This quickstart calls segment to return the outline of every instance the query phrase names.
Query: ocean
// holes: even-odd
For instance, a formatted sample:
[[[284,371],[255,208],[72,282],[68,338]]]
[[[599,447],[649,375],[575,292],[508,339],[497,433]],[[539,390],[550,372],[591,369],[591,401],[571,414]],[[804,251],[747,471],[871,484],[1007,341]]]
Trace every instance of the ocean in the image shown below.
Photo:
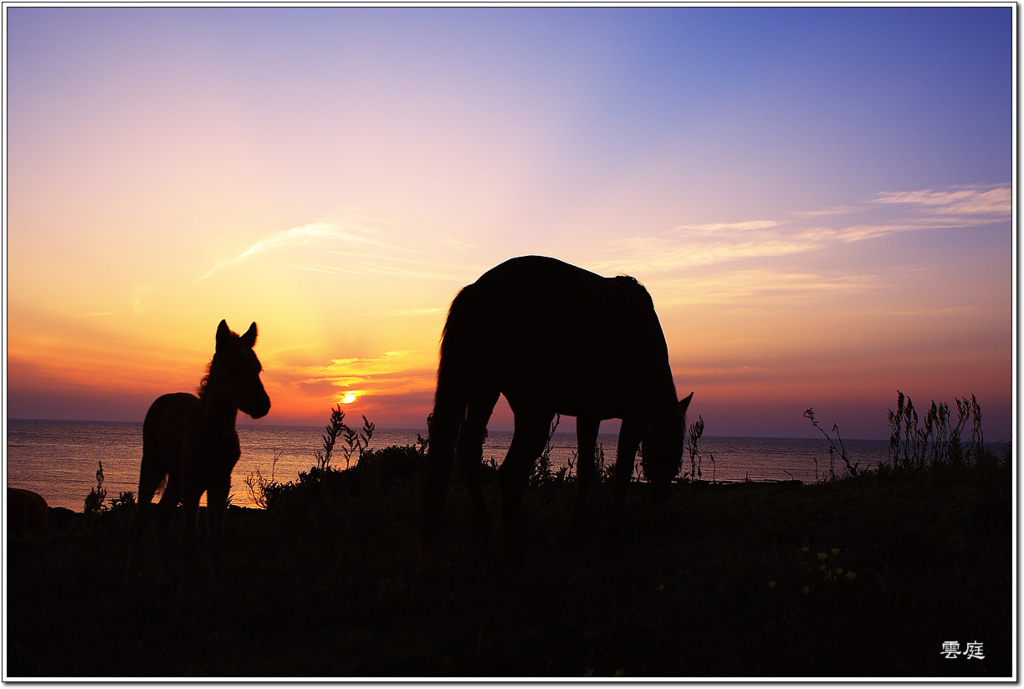
[[[108,501],[124,491],[136,490],[142,449],[142,423],[27,420],[8,419],[7,426],[6,460],[7,486],[30,489],[42,495],[50,505],[82,512],[86,495],[97,485],[97,470],[101,461]],[[700,479],[726,482],[799,480],[809,484],[826,477],[829,469],[828,443],[824,438],[800,439],[725,437],[707,437],[699,439]],[[317,463],[313,453],[321,447],[322,427],[253,424],[238,424],[242,455],[232,474],[232,505],[254,506],[244,479],[258,468],[265,477],[272,473],[280,482],[296,481],[299,471],[306,471]],[[849,459],[864,469],[888,459],[888,440],[844,440]],[[426,429],[376,429],[370,448],[415,444],[418,434],[426,435]],[[567,465],[576,449],[575,433],[567,432],[554,435],[551,454],[553,470]],[[501,462],[511,441],[512,432],[492,431],[484,445],[484,457]],[[603,448],[607,465],[614,462],[617,435],[601,433],[599,443]],[[345,469],[345,458],[337,448],[331,466]],[[682,473],[692,470],[688,454],[684,458]],[[839,458],[836,473],[846,472]]]

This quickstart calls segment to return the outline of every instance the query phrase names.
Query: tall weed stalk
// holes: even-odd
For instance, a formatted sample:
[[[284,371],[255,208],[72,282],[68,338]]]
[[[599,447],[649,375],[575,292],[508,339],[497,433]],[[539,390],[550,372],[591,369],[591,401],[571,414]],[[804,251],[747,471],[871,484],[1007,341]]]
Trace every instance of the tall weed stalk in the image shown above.
[[[551,424],[544,450],[534,466],[534,470],[531,476],[531,484],[535,485],[547,480],[550,480],[554,475],[551,469],[552,465],[551,455],[553,448],[552,443],[553,437],[560,422],[560,414],[556,414]],[[565,471],[561,470],[559,474],[561,478],[565,479]]]
[[[842,459],[850,476],[857,476],[859,469],[859,462],[851,464],[847,453],[839,432],[838,425],[834,423],[832,429],[836,436],[836,441],[818,424],[814,417],[813,408],[808,408],[804,413],[805,418],[808,418],[813,426],[819,430],[829,443],[829,480],[835,481],[838,477],[835,471],[835,461],[837,456]],[[817,479],[817,461],[815,457],[816,473]],[[837,447],[836,442],[840,443]]]
[[[684,474],[683,478],[689,477],[691,482],[702,478],[702,467],[701,469],[702,456],[699,450],[699,440],[703,433],[704,429],[704,423],[702,417],[698,414],[698,421],[691,423],[688,429],[688,435],[686,443],[686,450],[690,459],[691,467],[690,471]],[[715,463],[713,455],[709,455],[711,460],[713,469],[712,482],[716,479]]]
[[[99,467],[96,473],[97,486],[91,489],[89,494],[85,497],[84,513],[88,515],[93,514],[98,514],[108,509],[105,503],[107,492],[103,487],[104,477],[102,462],[98,462]]]

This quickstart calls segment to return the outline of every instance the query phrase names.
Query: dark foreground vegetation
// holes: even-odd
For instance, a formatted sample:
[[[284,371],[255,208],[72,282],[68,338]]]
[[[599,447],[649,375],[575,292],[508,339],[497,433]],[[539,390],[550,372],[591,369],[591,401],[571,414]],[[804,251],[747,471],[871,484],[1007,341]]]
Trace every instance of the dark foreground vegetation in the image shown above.
[[[593,491],[590,532],[582,541],[568,537],[575,481],[542,465],[522,505],[529,560],[513,572],[504,567],[497,549],[482,553],[473,545],[467,492],[455,470],[438,558],[425,572],[415,569],[415,510],[422,446],[360,451],[348,470],[333,469],[329,453],[297,481],[286,485],[255,481],[269,509],[229,508],[226,525],[224,602],[218,611],[210,611],[205,533],[193,577],[194,611],[176,620],[173,602],[157,595],[153,533],[145,537],[136,592],[126,597],[120,586],[126,560],[130,499],[77,516],[63,528],[8,538],[6,653],[8,677],[455,677],[549,676],[748,677],[1009,677],[1012,673],[1012,487],[1010,455],[961,444],[958,432],[954,448],[917,461],[905,442],[894,465],[812,485],[677,483],[667,504],[648,501],[646,483],[633,484],[621,553],[607,553],[601,536],[612,484],[605,475]],[[488,466],[484,476],[492,508],[500,506],[496,472]],[[182,527],[180,509],[172,530],[172,566]],[[946,642],[956,642],[959,654],[943,654]],[[500,543],[497,523],[491,543]]]

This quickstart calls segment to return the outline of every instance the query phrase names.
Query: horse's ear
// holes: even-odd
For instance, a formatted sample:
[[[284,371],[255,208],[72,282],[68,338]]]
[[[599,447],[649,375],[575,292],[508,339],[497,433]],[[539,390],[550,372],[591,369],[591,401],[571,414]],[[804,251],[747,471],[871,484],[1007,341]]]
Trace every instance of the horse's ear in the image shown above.
[[[679,404],[680,408],[680,412],[685,415],[685,414],[692,399],[694,393],[692,391],[686,398],[680,400]]]
[[[255,322],[253,322],[246,333],[240,338],[242,344],[251,349],[255,345],[257,337],[257,326]]]

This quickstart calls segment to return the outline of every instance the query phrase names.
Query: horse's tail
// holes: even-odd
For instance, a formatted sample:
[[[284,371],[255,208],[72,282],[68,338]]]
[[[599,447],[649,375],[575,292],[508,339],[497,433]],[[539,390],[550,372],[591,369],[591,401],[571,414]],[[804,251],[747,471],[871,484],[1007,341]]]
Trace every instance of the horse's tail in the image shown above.
[[[451,304],[442,335],[435,399],[428,431],[429,440],[424,472],[418,542],[420,566],[426,565],[432,558],[446,499],[450,471],[461,426],[465,419],[469,393],[469,386],[476,368],[475,360],[479,353],[479,338],[475,336],[482,320],[473,284],[462,289]]]

